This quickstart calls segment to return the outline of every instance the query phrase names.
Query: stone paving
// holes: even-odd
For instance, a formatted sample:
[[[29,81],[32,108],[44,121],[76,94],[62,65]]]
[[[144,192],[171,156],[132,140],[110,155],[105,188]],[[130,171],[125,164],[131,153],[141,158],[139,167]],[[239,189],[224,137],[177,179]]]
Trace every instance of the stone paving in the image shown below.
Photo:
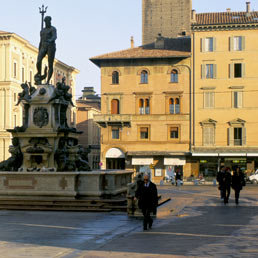
[[[122,212],[102,213],[64,212],[0,211],[0,257],[18,258],[23,257],[73,258],[78,257],[97,258],[122,257],[145,258],[192,257],[258,257],[258,186],[248,185],[241,193],[239,206],[235,206],[233,196],[231,196],[229,205],[224,205],[218,197],[219,193],[216,186],[184,186],[180,187],[170,186],[159,187],[159,192],[164,197],[171,197],[172,200],[159,208],[157,217],[151,230],[142,231],[142,223],[140,219],[129,218]]]

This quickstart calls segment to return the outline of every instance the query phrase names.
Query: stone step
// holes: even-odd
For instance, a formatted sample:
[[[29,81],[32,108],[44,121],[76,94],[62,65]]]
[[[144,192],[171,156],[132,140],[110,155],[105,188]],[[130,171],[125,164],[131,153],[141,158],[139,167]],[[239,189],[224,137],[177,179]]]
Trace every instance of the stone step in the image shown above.
[[[112,209],[96,207],[97,208],[85,207],[78,207],[68,206],[64,207],[60,206],[50,206],[52,207],[46,206],[39,206],[35,205],[31,206],[25,205],[0,205],[0,210],[30,210],[49,211],[76,211],[95,212],[111,212],[112,210]]]

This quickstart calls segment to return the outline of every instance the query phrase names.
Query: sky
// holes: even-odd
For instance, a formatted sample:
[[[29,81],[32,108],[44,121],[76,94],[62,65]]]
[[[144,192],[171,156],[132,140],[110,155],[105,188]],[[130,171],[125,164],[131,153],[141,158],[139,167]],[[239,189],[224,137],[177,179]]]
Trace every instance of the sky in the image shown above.
[[[130,37],[134,36],[135,46],[140,46],[142,39],[142,0],[41,0],[1,0],[0,17],[0,30],[11,32],[15,33],[27,40],[34,46],[38,46],[40,37],[41,17],[39,13],[39,8],[43,4],[48,7],[47,12],[52,18],[52,25],[56,27],[58,37],[56,41],[57,47],[56,58],[65,63],[78,69],[81,72],[77,75],[76,84],[76,99],[81,96],[81,90],[85,87],[93,86],[98,94],[100,93],[100,69],[88,60],[90,58],[99,55],[115,51],[126,49],[130,47]],[[246,11],[246,0],[192,0],[194,9],[199,13],[206,12],[221,12],[229,8],[233,11]],[[251,4],[251,10],[258,10],[258,1],[250,0]]]

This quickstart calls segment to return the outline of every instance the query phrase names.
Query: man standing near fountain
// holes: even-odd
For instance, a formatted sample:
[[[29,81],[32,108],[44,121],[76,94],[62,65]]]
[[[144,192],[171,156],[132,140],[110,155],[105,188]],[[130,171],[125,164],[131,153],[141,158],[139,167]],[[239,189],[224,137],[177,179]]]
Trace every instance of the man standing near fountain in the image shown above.
[[[36,84],[41,84],[41,80],[45,79],[46,75],[46,74],[42,76],[41,73],[42,61],[45,56],[48,55],[48,74],[47,83],[45,84],[49,84],[51,78],[53,73],[53,66],[55,55],[56,50],[56,46],[55,41],[57,37],[57,33],[56,28],[51,25],[51,18],[50,16],[46,16],[44,20],[45,24],[45,28],[42,28],[41,32],[40,33],[40,39],[39,50],[36,67],[37,65],[37,73],[35,77]]]

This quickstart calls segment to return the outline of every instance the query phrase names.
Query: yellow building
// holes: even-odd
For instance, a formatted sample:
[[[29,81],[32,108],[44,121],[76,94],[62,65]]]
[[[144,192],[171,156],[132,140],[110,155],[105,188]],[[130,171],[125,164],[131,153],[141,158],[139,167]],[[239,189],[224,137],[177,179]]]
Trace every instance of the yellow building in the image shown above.
[[[151,171],[153,182],[159,182],[165,176],[173,173],[175,169],[179,169],[183,172],[190,175],[190,165],[189,161],[191,132],[190,127],[190,86],[191,77],[190,48],[191,44],[190,37],[186,37],[174,39],[166,39],[160,35],[154,43],[128,49],[91,58],[91,61],[101,68],[101,115],[97,115],[93,118],[101,127],[101,156],[102,168],[113,169],[133,168],[137,171]]]
[[[251,12],[250,3],[247,3],[246,12],[232,12],[228,8],[226,12],[196,14],[193,12],[192,35],[192,50],[193,92],[193,121],[192,128],[193,133],[192,146],[193,173],[197,176],[201,174],[205,176],[214,176],[221,166],[228,166],[231,168],[238,166],[250,172],[258,167],[258,139],[257,135],[258,129],[258,74],[257,70],[258,48],[258,12]]]
[[[0,161],[5,160],[10,156],[8,149],[11,142],[11,134],[6,131],[6,129],[11,129],[17,126],[22,126],[22,110],[21,106],[16,106],[18,99],[18,93],[21,92],[21,83],[26,81],[34,84],[34,76],[36,73],[36,64],[38,49],[32,45],[26,40],[14,33],[0,31],[0,119]],[[73,67],[65,64],[55,58],[54,65],[54,72],[50,83],[55,85],[64,75],[66,78],[66,83],[71,87],[70,92],[75,97],[75,76],[79,71]],[[74,107],[68,115],[68,123],[74,127],[76,124],[76,110]],[[43,61],[43,67],[47,65],[47,60],[46,57]],[[73,102],[75,103],[75,98],[73,98]]]

